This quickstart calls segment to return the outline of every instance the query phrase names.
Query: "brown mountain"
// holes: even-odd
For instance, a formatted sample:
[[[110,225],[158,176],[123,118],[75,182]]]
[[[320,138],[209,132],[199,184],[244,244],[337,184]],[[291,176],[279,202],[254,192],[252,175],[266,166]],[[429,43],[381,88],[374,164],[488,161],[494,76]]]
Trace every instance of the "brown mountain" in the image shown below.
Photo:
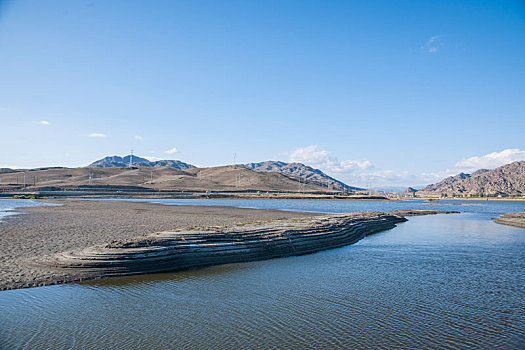
[[[441,195],[445,194],[449,196],[459,195],[463,196],[494,195],[525,195],[525,161],[518,161],[497,168],[492,170],[482,169],[478,170],[471,174],[461,173],[455,176],[447,178],[438,183],[430,185],[418,191],[418,195]]]
[[[254,171],[242,166],[224,166],[208,168],[198,168],[178,169],[168,166],[157,167],[145,166],[132,167],[54,168],[22,169],[14,169],[0,174],[0,190],[15,190],[25,188],[29,190],[90,189],[114,189],[144,191],[158,190],[165,191],[267,191],[292,192],[330,192],[327,188],[309,180],[299,182],[299,178],[278,173],[271,173]]]

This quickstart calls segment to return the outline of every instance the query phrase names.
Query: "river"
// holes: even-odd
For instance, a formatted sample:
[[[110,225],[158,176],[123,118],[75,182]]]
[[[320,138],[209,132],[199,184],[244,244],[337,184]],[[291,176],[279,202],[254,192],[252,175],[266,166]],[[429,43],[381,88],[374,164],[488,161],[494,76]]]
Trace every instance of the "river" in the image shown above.
[[[462,214],[415,217],[393,229],[368,237],[353,245],[304,256],[219,266],[183,272],[136,276],[81,283],[0,292],[0,348],[65,348],[148,348],[227,349],[250,348],[384,348],[500,348],[517,349],[525,346],[525,230],[495,224],[490,220],[503,212],[524,211],[525,202],[447,201],[434,205],[419,201],[390,202],[226,200],[148,200],[168,204],[222,205],[327,212],[410,209],[460,210]]]

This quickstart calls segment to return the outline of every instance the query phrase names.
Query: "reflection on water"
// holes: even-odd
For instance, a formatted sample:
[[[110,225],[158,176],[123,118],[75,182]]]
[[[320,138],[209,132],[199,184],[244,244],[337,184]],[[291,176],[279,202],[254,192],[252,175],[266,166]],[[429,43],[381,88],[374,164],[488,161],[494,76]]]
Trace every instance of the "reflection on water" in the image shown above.
[[[358,348],[525,348],[525,230],[497,225],[477,214],[416,217],[392,230],[369,237],[352,246],[304,256],[249,263],[227,265],[185,272],[119,278],[74,285],[0,292],[0,347],[53,348]]]

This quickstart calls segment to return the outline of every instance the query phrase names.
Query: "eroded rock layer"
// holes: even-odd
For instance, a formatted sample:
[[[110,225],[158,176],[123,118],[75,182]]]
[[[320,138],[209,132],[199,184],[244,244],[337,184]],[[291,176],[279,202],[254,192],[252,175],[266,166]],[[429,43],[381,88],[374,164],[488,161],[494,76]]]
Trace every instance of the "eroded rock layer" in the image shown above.
[[[368,235],[393,228],[399,223],[407,221],[404,216],[425,215],[449,212],[427,211],[401,211],[392,213],[369,212],[329,215],[209,227],[191,227],[177,230],[153,233],[127,241],[116,241],[109,244],[96,246],[74,251],[64,252],[48,258],[41,258],[38,263],[61,269],[81,269],[90,278],[95,278],[181,270],[219,264],[243,262],[307,254],[352,244]]]
[[[111,243],[58,254],[51,258],[43,258],[40,263],[60,268],[89,270],[100,277],[115,276],[179,270],[219,264],[250,261],[306,254],[347,245],[354,243],[367,235],[393,228],[396,224],[407,220],[399,215],[371,212],[362,213],[331,215],[214,227],[197,227],[150,234],[128,241]]]

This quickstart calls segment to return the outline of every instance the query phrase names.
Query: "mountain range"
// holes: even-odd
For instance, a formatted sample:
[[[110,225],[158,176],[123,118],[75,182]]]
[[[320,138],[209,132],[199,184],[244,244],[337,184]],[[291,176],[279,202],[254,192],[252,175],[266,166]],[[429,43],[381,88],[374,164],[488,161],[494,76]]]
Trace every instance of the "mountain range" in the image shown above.
[[[154,167],[169,167],[182,170],[196,167],[192,165],[178,160],[165,160],[151,161],[147,159],[133,155],[128,155],[123,157],[117,156],[108,156],[102,159],[96,161],[87,166],[90,168],[100,168],[123,167],[127,167],[131,165],[135,166]]]
[[[38,191],[53,191],[59,189],[105,190],[166,191],[197,191],[230,192],[257,191],[294,193],[298,192],[313,193],[328,193],[350,191],[354,188],[328,176],[319,170],[300,164],[293,164],[269,162],[266,168],[255,165],[233,165],[203,168],[198,168],[193,165],[176,160],[163,160],[151,161],[141,157],[128,155],[124,157],[118,156],[109,156],[96,161],[85,167],[74,168],[54,167],[31,169],[0,169],[0,191],[25,189]]]
[[[280,161],[265,161],[265,162],[242,164],[238,165],[248,169],[259,172],[265,172],[278,173],[295,179],[300,182],[307,182],[321,187],[325,187],[327,191],[354,192],[362,189],[350,186],[338,180],[331,177],[320,170],[301,163],[287,163]],[[196,166],[177,160],[163,160],[153,161],[133,155],[128,155],[124,157],[116,156],[108,156],[92,163],[87,167],[96,168],[129,167],[132,159],[132,166],[159,167],[168,167],[183,170],[194,168]]]
[[[287,163],[280,161],[266,161],[264,162],[243,164],[243,166],[254,171],[265,172],[274,172],[299,178],[319,185],[325,187],[330,190],[345,192],[354,192],[362,189],[360,188],[349,186],[344,183],[329,176],[320,170],[300,163]]]
[[[128,155],[123,157],[119,156],[109,156],[96,161],[83,168],[73,168],[53,167],[34,169],[16,169],[0,168],[0,187],[5,189],[29,186],[38,187],[60,187],[93,185],[114,186],[138,186],[158,190],[191,190],[234,191],[239,190],[309,192],[356,192],[363,189],[348,185],[326,174],[320,170],[301,163],[288,163],[280,161],[272,161],[206,168],[202,168],[177,160],[160,160],[152,161],[141,157]],[[444,179],[438,183],[429,185],[419,190],[409,188],[404,191],[393,187],[388,189],[407,194],[416,193],[417,196],[483,196],[506,195],[525,195],[525,161],[517,161],[492,170],[480,169],[470,174],[462,173]]]
[[[457,175],[449,177],[435,184],[429,185],[417,192],[419,196],[424,195],[471,196],[510,195],[525,195],[525,161],[517,161],[491,170],[485,169],[481,169],[476,171],[471,174],[461,173]]]

